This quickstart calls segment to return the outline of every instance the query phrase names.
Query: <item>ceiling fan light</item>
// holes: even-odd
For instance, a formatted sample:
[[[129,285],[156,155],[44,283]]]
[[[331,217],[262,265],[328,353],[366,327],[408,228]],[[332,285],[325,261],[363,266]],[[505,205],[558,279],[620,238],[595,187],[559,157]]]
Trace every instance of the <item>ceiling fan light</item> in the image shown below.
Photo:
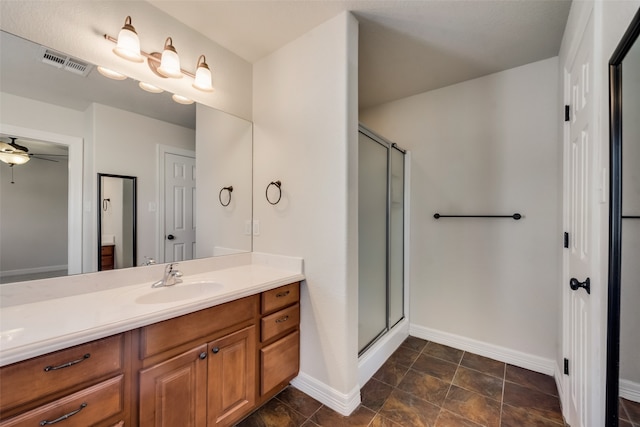
[[[176,102],[180,104],[187,105],[192,104],[194,101],[181,95],[175,94],[173,96],[172,94],[172,99]]]
[[[207,63],[204,55],[201,55],[198,61],[197,67],[193,84],[191,85],[196,89],[207,92],[211,92],[214,90],[212,84],[212,77],[211,72]]]
[[[171,37],[168,37],[165,42],[164,49],[162,53],[160,67],[158,67],[157,71],[166,77],[177,78],[182,78],[182,74],[180,64],[180,60],[176,50],[172,44],[172,40]]]
[[[27,163],[30,159],[29,155],[25,152],[21,150],[15,150],[11,152],[4,151],[0,151],[0,161],[12,165],[21,165]]]
[[[108,78],[115,80],[125,80],[127,77],[123,74],[117,72],[108,68],[102,66],[98,66],[97,69],[100,74]]]
[[[140,44],[139,39],[134,27],[131,24],[131,17],[127,16],[125,20],[125,24],[120,31],[117,40],[117,46],[112,50],[115,54],[127,60],[134,62],[143,62],[144,58],[140,53]]]
[[[153,93],[160,93],[164,92],[164,90],[158,87],[148,83],[140,81],[138,85],[142,89],[148,92]]]

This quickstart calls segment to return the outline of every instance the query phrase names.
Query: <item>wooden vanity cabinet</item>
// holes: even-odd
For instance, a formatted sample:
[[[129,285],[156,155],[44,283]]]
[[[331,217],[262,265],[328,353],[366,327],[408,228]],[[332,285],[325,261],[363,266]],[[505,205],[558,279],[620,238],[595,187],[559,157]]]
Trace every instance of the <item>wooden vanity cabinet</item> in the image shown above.
[[[300,315],[299,292],[300,284],[297,282],[262,293],[261,298],[261,334],[259,346],[260,379],[259,396],[259,405],[274,396],[287,386],[290,380],[298,374],[299,366],[300,332],[299,334]]]
[[[141,426],[231,426],[256,407],[256,324],[259,313],[259,295],[255,295],[145,327],[141,329],[141,353],[143,366],[139,376],[139,418]]]
[[[46,425],[66,416],[63,426],[113,426],[122,423],[129,425],[129,408],[131,385],[128,352],[130,345],[130,333],[123,333],[34,358],[0,368],[0,427],[9,427]]]

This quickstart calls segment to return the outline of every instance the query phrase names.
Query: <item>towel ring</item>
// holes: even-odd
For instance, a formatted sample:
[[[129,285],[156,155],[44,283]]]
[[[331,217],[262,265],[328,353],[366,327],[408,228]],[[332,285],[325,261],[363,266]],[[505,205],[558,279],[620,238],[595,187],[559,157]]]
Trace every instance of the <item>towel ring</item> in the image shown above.
[[[280,201],[282,196],[281,181],[277,180],[279,181],[273,181],[268,184],[265,191],[265,195],[268,202],[272,205],[276,205]],[[278,197],[276,201],[272,202],[269,197],[269,189],[272,185],[276,187],[278,190]]]
[[[230,203],[232,199],[232,194],[231,194],[233,190],[233,186],[227,186],[229,187],[224,187],[220,190],[219,195],[219,200],[221,205],[225,207],[229,206]],[[222,201],[222,194],[225,189],[228,193],[228,200],[226,204]]]

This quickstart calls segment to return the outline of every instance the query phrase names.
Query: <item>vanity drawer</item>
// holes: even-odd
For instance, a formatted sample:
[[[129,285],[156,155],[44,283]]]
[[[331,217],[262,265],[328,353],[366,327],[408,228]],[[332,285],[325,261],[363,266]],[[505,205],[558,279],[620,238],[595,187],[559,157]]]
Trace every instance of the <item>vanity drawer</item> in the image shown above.
[[[42,423],[46,421],[52,422],[64,416],[70,416],[66,419],[61,420],[64,427],[84,427],[94,425],[113,416],[124,410],[123,385],[123,374],[115,377],[32,410],[1,422],[0,427],[8,427],[50,425]]]
[[[0,386],[1,406],[0,411],[5,411],[9,409],[46,396],[122,371],[123,367],[123,342],[124,336],[120,334],[67,349],[30,359],[0,368]]]
[[[263,395],[279,386],[286,386],[287,382],[297,375],[299,368],[299,331],[296,331],[283,338],[263,348],[260,352],[261,374],[261,379],[260,394]]]
[[[299,325],[300,319],[300,305],[297,303],[292,306],[262,318],[261,323],[261,341],[265,342],[274,337],[288,330],[294,329]]]
[[[255,295],[202,310],[189,314],[141,328],[141,357],[145,358],[196,340],[218,333],[226,328],[254,319],[257,315],[259,295]]]
[[[268,291],[262,293],[261,313],[266,314],[297,302],[299,301],[299,282],[290,284]]]

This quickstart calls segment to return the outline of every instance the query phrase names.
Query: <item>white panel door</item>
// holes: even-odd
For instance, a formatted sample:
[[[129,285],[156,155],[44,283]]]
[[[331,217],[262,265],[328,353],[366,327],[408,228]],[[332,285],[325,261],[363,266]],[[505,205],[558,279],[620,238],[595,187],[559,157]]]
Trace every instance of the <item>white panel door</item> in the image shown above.
[[[195,251],[195,211],[195,191],[196,187],[195,158],[165,152],[165,227],[164,262],[173,262],[193,259]]]
[[[574,427],[586,427],[593,424],[589,424],[589,392],[596,384],[591,384],[594,367],[591,356],[592,314],[590,295],[584,287],[592,274],[593,238],[593,221],[591,214],[597,202],[593,200],[593,164],[594,150],[592,77],[593,71],[592,59],[593,49],[593,21],[590,17],[574,57],[568,64],[568,76],[570,95],[569,129],[565,154],[567,158],[565,174],[565,207],[566,229],[569,233],[569,253],[566,265],[563,299],[565,342],[564,346],[565,354],[569,362],[569,372],[565,393],[564,405],[569,405],[564,412],[568,423]]]

